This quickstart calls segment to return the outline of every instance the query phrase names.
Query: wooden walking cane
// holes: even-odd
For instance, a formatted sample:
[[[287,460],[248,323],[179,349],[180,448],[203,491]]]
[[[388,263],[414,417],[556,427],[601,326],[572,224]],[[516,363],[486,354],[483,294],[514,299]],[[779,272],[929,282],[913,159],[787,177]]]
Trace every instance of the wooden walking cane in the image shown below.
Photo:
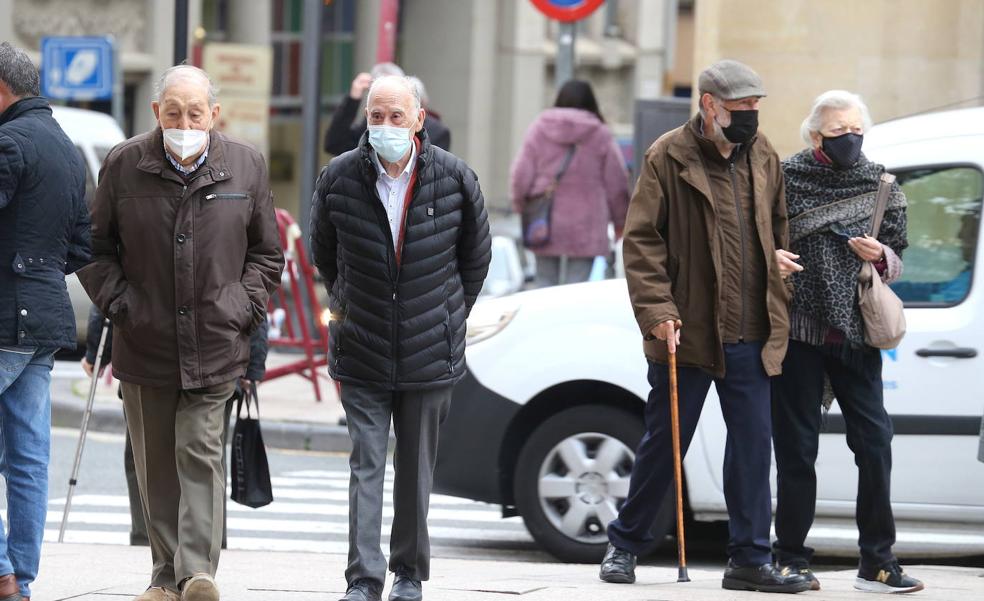
[[[690,582],[688,575],[686,562],[684,524],[683,513],[683,486],[678,391],[676,355],[675,350],[669,352],[669,378],[672,443],[676,492],[676,509],[678,552],[678,582]]]

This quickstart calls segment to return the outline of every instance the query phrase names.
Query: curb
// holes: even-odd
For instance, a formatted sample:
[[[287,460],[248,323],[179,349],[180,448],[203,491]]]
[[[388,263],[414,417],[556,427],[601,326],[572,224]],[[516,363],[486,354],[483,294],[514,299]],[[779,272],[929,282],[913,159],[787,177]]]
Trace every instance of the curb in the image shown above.
[[[275,421],[263,421],[262,430],[265,445],[270,448],[308,451],[349,453],[353,446],[346,426]],[[94,405],[89,419],[88,430],[116,434],[124,434],[126,427],[121,406],[106,406]],[[85,411],[84,404],[63,399],[51,399],[51,422],[53,427],[79,428]]]

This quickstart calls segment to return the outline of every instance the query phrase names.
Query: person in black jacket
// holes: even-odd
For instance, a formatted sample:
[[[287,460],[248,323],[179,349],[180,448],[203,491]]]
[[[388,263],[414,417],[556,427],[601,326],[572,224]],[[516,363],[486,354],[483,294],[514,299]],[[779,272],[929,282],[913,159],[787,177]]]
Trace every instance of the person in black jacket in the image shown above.
[[[390,600],[409,601],[421,600],[421,581],[429,578],[430,549],[426,522],[440,425],[449,410],[452,388],[464,375],[465,321],[484,283],[491,255],[488,217],[476,175],[461,159],[431,144],[423,123],[425,113],[412,83],[405,77],[378,78],[370,89],[366,111],[369,125],[357,148],[336,158],[320,173],[312,209],[312,255],[328,289],[329,325],[329,372],[341,385],[340,394],[352,440],[349,524],[349,563],[345,575],[349,587],[343,601],[379,601],[388,568],[380,547],[384,473],[391,417],[396,435],[394,510],[389,567],[396,575]]]
[[[89,217],[85,201],[85,168],[78,151],[54,119],[48,102],[39,96],[39,73],[27,54],[5,42],[0,45],[0,450],[7,493],[7,528],[0,522],[0,601],[17,601],[30,596],[30,586],[37,576],[48,501],[48,466],[50,455],[50,373],[57,348],[76,348],[76,332],[73,311],[64,278],[90,261]]]
[[[362,135],[366,131],[367,123],[366,119],[358,114],[364,96],[375,79],[385,76],[403,76],[404,72],[399,66],[388,62],[375,65],[370,73],[361,73],[353,80],[349,95],[344,97],[334,113],[325,137],[324,148],[326,152],[337,156],[356,148]],[[450,150],[450,131],[443,123],[438,115],[429,110],[426,92],[419,78],[411,77],[418,86],[418,94],[428,112],[425,117],[424,125],[432,144],[446,150]]]

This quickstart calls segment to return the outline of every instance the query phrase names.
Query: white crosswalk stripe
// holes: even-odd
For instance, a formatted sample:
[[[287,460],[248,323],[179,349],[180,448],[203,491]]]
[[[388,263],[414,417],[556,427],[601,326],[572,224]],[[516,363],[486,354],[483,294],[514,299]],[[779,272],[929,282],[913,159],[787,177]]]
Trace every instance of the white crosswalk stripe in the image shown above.
[[[229,502],[227,524],[229,549],[342,553],[347,551],[348,471],[295,470],[272,476],[275,501],[266,507],[253,509]],[[500,507],[458,498],[434,494],[431,498],[429,529],[433,547],[469,546],[477,543],[507,548],[529,548],[533,541],[519,518],[502,519]],[[79,494],[74,497],[65,539],[69,542],[128,544],[130,523],[129,500],[126,495]],[[49,502],[45,540],[57,540],[66,498],[54,498]],[[386,473],[383,522],[383,546],[388,546],[388,535],[393,515],[392,498],[392,469]]]

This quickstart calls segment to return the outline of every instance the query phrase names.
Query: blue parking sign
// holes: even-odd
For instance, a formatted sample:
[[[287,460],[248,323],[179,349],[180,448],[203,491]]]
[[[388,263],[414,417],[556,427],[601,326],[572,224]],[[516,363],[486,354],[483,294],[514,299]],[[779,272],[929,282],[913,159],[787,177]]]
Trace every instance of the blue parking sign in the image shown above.
[[[42,95],[53,99],[82,101],[111,99],[113,91],[113,76],[114,45],[112,39],[107,37],[90,37],[68,36],[66,37],[46,37],[42,39],[41,47],[42,61]]]

